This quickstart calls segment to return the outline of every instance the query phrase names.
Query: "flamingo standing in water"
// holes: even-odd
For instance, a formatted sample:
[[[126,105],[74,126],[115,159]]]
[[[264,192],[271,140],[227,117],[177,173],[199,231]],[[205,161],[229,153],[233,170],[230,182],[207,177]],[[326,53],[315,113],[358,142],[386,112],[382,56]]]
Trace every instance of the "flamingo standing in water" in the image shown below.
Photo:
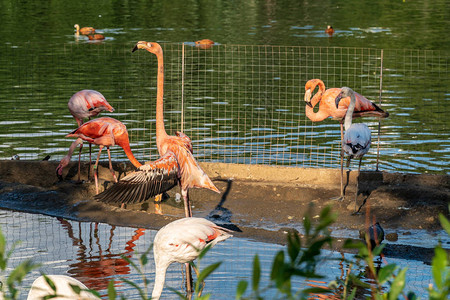
[[[336,106],[336,97],[341,93],[341,88],[335,88],[325,89],[325,85],[321,79],[310,79],[305,85],[305,91],[304,100],[306,103],[305,111],[308,118],[314,122],[318,122],[330,117],[340,122],[341,140],[341,144],[344,138],[344,128],[343,124],[345,115],[350,104],[350,97],[348,97],[341,99],[338,106]],[[385,118],[389,116],[389,113],[383,110],[374,103],[358,93],[353,92],[355,99],[355,104],[352,117],[372,117]],[[318,92],[311,98],[313,92],[318,85],[319,87]],[[341,150],[341,170],[343,167],[343,153]],[[319,103],[319,108],[317,112],[314,112],[314,107]],[[341,176],[341,190],[343,190],[343,180]]]
[[[164,77],[163,54],[161,46],[157,43],[152,42],[140,41],[133,47],[133,52],[139,49],[143,49],[156,55],[158,62],[157,85],[156,126],[156,142],[159,153],[161,157],[157,162],[164,158],[160,165],[160,170],[156,170],[153,166],[154,162],[141,166],[134,172],[126,176],[117,183],[95,197],[97,199],[106,202],[120,202],[124,203],[139,202],[168,190],[173,187],[173,179],[176,177],[181,187],[181,193],[184,201],[185,213],[185,217],[191,217],[192,215],[188,192],[189,188],[206,188],[214,191],[220,193],[207,175],[198,164],[192,153],[192,143],[188,136],[180,132],[176,132],[176,136],[171,136],[166,133],[165,129],[163,113],[163,93]],[[164,171],[156,176],[155,172]],[[169,180],[169,185],[165,182]]]
[[[76,146],[76,144],[82,142],[79,140],[84,140],[90,143],[95,144],[100,146],[100,148],[94,168],[95,170],[94,175],[96,188],[96,192],[98,195],[98,171],[97,167],[102,149],[106,146],[108,154],[110,170],[116,182],[118,181],[112,166],[111,157],[109,147],[112,146],[117,145],[123,148],[130,162],[137,168],[143,165],[137,161],[130,149],[128,133],[125,125],[121,122],[113,118],[107,117],[96,118],[83,124],[65,137],[77,137],[76,141],[72,143],[71,148],[65,158],[61,160],[60,164],[57,168],[57,174],[61,175],[64,167],[66,166],[70,160],[71,153]],[[173,183],[176,184],[176,179]]]
[[[152,294],[152,299],[159,299],[163,289],[166,271],[170,264],[174,262],[183,263],[187,263],[196,259],[204,248],[209,245],[213,246],[218,243],[231,237],[230,230],[219,226],[203,218],[189,217],[191,218],[183,218],[170,223],[165,226],[158,231],[155,237],[153,247],[155,263],[156,267],[155,282]]]
[[[343,87],[338,95],[335,99],[335,106],[337,108],[341,100],[345,98],[350,97],[351,100],[346,113],[344,122],[345,132],[342,145],[342,151],[349,155],[348,157],[347,166],[348,167],[352,158],[359,158],[358,175],[356,182],[355,209],[356,209],[356,202],[358,194],[360,168],[361,166],[362,157],[369,151],[371,142],[371,132],[367,125],[363,123],[352,124],[352,116],[355,108],[356,102],[355,94],[353,90],[347,87]],[[343,185],[341,184],[341,194],[339,198],[340,200],[344,199]],[[343,182],[343,167],[341,164],[341,183]]]
[[[76,34],[80,34],[85,35],[93,34],[95,33],[95,29],[92,27],[84,27],[80,28],[79,24],[75,24],[74,27],[75,29],[76,27]]]
[[[83,124],[84,119],[89,118],[97,116],[101,112],[106,110],[110,112],[114,112],[114,108],[109,104],[105,98],[100,92],[93,90],[81,90],[73,95],[69,100],[68,104],[68,108],[70,112],[75,119],[79,127]],[[78,161],[78,181],[80,181],[80,175],[81,153],[83,145],[81,141],[80,145]],[[89,167],[91,164],[91,144],[89,144]],[[75,149],[71,149],[69,152],[71,157],[73,150]],[[90,169],[88,173],[88,178],[90,178]],[[74,142],[70,148],[74,145]]]

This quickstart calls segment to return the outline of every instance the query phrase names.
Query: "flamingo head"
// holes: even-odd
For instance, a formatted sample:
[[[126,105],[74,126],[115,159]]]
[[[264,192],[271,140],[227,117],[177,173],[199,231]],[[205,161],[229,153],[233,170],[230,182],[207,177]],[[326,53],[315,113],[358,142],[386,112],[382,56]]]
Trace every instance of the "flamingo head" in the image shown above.
[[[143,49],[148,51],[154,54],[157,54],[163,51],[162,50],[161,46],[158,43],[154,42],[139,41],[134,47],[132,50],[132,52],[134,52],[140,49]]]
[[[306,104],[307,105],[312,108],[318,103],[311,103],[311,98],[313,93],[317,86],[319,86],[319,92],[323,92],[325,89],[325,87],[323,83],[320,79],[311,79],[310,81],[309,79],[305,85],[305,91],[304,100]]]
[[[341,100],[341,99],[349,97],[353,92],[353,90],[351,88],[347,87],[342,87],[340,92],[336,98],[335,99],[336,108],[338,108],[339,103]]]
[[[311,103],[311,98],[312,92],[311,94],[311,89],[308,89],[305,91],[304,100],[307,106],[311,107],[311,108],[313,107]]]
[[[56,169],[56,174],[58,178],[59,181],[62,181],[63,179],[62,177],[63,169],[69,164],[70,158],[69,159],[66,155],[60,162],[60,163]]]

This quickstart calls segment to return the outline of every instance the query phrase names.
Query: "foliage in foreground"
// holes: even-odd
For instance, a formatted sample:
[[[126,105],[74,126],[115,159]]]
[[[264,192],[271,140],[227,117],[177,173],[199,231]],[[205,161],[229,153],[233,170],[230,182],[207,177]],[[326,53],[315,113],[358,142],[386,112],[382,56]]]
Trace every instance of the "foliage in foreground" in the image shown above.
[[[298,276],[309,280],[323,278],[316,270],[318,263],[326,259],[321,256],[321,249],[326,245],[332,246],[332,239],[330,235],[329,227],[336,219],[329,206],[322,210],[318,220],[314,225],[309,213],[304,218],[303,224],[306,235],[301,239],[297,233],[288,233],[286,249],[278,252],[273,259],[269,285],[261,287],[261,268],[258,255],[254,256],[251,282],[241,280],[238,284],[235,297],[237,300],[264,299],[264,295],[267,291],[275,289],[278,299],[308,299],[311,295],[324,294],[329,294],[331,299],[338,299],[351,300],[357,298],[370,298],[378,300],[417,299],[416,295],[412,292],[405,292],[405,287],[407,268],[401,269],[395,264],[388,264],[381,268],[377,268],[374,262],[375,258],[381,255],[384,246],[380,245],[371,250],[367,243],[346,241],[344,248],[358,249],[358,254],[354,258],[345,260],[349,267],[345,276],[329,283],[328,286],[318,286],[305,289],[295,289],[292,285],[292,280]],[[27,259],[6,275],[8,261],[15,248],[15,243],[10,250],[6,250],[6,242],[4,236],[0,230],[0,264],[1,276],[0,297],[8,300],[19,299],[19,286],[27,274],[40,266]],[[432,275],[434,283],[428,287],[429,300],[441,300],[448,299],[450,295],[450,264],[447,252],[440,244],[435,247],[435,253],[432,263]],[[138,264],[123,256],[141,276],[143,280],[143,287],[124,278],[120,279],[137,290],[142,300],[150,299],[149,290],[151,283],[145,275],[144,268],[148,261],[150,248],[138,257]],[[187,296],[173,289],[181,299],[192,299],[206,300],[212,298],[212,294],[202,294],[204,282],[222,263],[219,262],[206,267],[198,273],[193,295]],[[108,286],[108,300],[127,299],[122,295],[118,295],[115,289],[113,279]],[[450,221],[441,214],[439,216],[443,228],[450,235]],[[197,264],[191,263],[198,270],[201,260],[208,251],[208,246],[199,256]],[[362,280],[368,277],[372,280],[370,284]],[[49,278],[45,278],[50,286],[54,286]],[[354,273],[365,268],[366,273]],[[96,296],[99,293],[92,291]]]

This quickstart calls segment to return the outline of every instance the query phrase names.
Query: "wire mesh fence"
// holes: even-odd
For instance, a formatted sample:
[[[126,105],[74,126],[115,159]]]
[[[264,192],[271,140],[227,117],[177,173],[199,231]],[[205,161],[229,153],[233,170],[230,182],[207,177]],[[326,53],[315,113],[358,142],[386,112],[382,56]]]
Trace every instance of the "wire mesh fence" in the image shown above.
[[[162,44],[165,63],[164,114],[167,131],[183,130],[194,142],[194,154],[199,161],[251,164],[263,164],[305,167],[337,167],[339,163],[340,141],[339,122],[329,119],[319,122],[312,122],[305,116],[304,85],[310,78],[322,79],[327,88],[349,86],[390,112],[390,118],[381,120],[380,143],[380,170],[393,171],[447,173],[450,148],[446,103],[449,99],[448,54],[442,51],[392,50],[349,48],[228,45],[215,45],[208,49],[202,49],[190,44]],[[4,109],[0,112],[0,136],[3,142],[0,151],[0,158],[8,159],[17,154],[23,159],[40,159],[48,154],[57,161],[65,155],[72,140],[64,136],[77,127],[67,108],[67,102],[72,94],[82,89],[94,89],[100,91],[115,108],[115,113],[103,113],[126,123],[130,136],[131,147],[138,160],[146,161],[158,158],[155,141],[156,78],[157,64],[155,55],[142,51],[131,54],[132,45],[119,45],[104,43],[45,45],[32,43],[16,46],[4,45],[0,62],[2,82],[0,100]],[[367,118],[354,121],[367,123],[372,130],[372,149],[364,158],[364,169],[376,169],[378,138],[378,119]],[[123,149],[112,147],[113,159],[126,160]]]

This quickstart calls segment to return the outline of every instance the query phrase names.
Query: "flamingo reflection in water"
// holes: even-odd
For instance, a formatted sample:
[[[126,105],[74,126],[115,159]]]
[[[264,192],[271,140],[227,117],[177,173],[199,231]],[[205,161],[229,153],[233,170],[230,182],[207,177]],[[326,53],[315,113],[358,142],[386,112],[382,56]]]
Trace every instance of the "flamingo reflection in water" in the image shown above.
[[[121,256],[124,256],[130,259],[132,257],[136,243],[145,233],[145,229],[142,228],[136,229],[131,237],[125,244],[124,251],[120,253],[113,253],[111,249],[114,237],[115,226],[111,226],[109,240],[104,251],[99,236],[98,228],[96,223],[93,231],[91,228],[89,237],[83,240],[82,233],[81,222],[78,228],[79,235],[76,237],[71,223],[64,219],[58,218],[63,227],[67,232],[68,236],[72,239],[74,247],[78,247],[77,256],[77,262],[69,265],[68,273],[75,278],[83,282],[88,288],[96,290],[103,290],[107,289],[108,284],[112,276],[130,274],[130,270],[129,262]],[[95,244],[98,249],[98,255],[92,255]],[[85,241],[89,241],[89,245],[85,244]]]
[[[176,136],[171,136],[166,133],[164,124],[163,109],[164,70],[163,61],[163,52],[161,47],[158,43],[141,41],[133,48],[133,52],[140,49],[146,50],[151,53],[156,55],[158,63],[157,80],[156,128],[156,144],[161,158],[153,162],[147,162],[132,173],[126,176],[118,182],[100,194],[95,196],[95,199],[106,202],[113,202],[132,203],[144,201],[150,197],[160,194],[172,188],[178,183],[181,185],[181,192],[184,202],[185,214],[186,218],[192,216],[191,207],[188,192],[190,188],[205,188],[220,193],[208,176],[201,168],[193,156],[192,145],[190,138],[182,132],[176,132]]]

